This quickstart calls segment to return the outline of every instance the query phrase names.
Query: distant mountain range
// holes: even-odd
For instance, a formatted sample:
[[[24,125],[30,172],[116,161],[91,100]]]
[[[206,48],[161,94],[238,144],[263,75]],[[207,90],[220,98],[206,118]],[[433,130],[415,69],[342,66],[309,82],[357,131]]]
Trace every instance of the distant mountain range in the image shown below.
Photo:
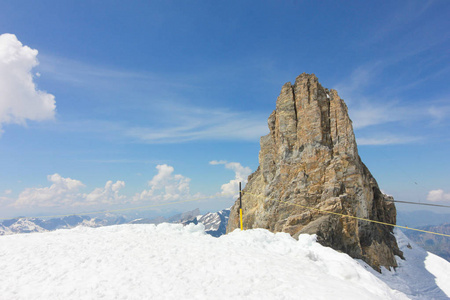
[[[218,237],[226,233],[226,228],[228,220],[230,213],[230,209],[226,209],[213,213],[208,213],[204,215],[201,215],[199,209],[195,209],[197,210],[190,211],[175,215],[169,218],[159,217],[151,219],[137,219],[130,222],[132,224],[159,224],[164,222],[173,223],[181,223],[186,225],[190,223],[196,224],[200,223],[204,224],[206,233],[211,235],[215,237]]]
[[[133,224],[159,224],[164,222],[171,223],[181,223],[193,220],[194,219],[198,216],[200,215],[200,211],[197,207],[197,209],[190,211],[184,212],[167,218],[160,216],[153,218],[142,218],[136,219],[128,223]]]
[[[450,223],[450,209],[449,209],[443,211],[449,213],[436,213],[429,211],[410,211],[412,212],[397,210],[397,225],[412,227],[414,228],[424,226],[437,225],[446,223]]]
[[[450,214],[436,213],[429,211],[414,211],[408,212],[402,211],[398,211],[397,218],[397,225],[406,226],[412,228],[446,234],[450,234]],[[442,236],[430,234],[418,231],[402,229],[402,231],[407,237],[426,250],[435,254],[449,261],[450,261],[450,238]]]
[[[201,215],[199,209],[197,209],[174,215],[168,218],[163,217],[159,217],[151,219],[147,219],[143,218],[130,221],[123,216],[108,214],[101,217],[78,216],[76,215],[59,218],[54,218],[46,220],[35,218],[18,218],[7,220],[0,222],[0,235],[7,235],[23,233],[42,232],[51,231],[59,229],[68,229],[79,226],[96,227],[124,224],[157,224],[165,222],[170,223],[181,223],[185,225],[191,223],[200,223],[204,224],[206,233],[216,237],[225,234],[230,210],[226,209],[218,212]]]
[[[408,230],[403,230],[404,234],[418,245],[426,250],[435,254],[445,259],[450,262],[450,238],[443,236],[417,231]],[[450,235],[450,223],[446,223],[439,225],[433,225],[418,227],[417,229],[446,234]]]
[[[88,216],[81,216],[74,215],[66,217],[44,220],[37,218],[19,218],[7,220],[0,223],[0,235],[5,235],[23,233],[42,232],[51,231],[59,229],[66,229],[80,226],[97,227],[127,223],[126,219],[122,216],[108,215],[92,218]]]

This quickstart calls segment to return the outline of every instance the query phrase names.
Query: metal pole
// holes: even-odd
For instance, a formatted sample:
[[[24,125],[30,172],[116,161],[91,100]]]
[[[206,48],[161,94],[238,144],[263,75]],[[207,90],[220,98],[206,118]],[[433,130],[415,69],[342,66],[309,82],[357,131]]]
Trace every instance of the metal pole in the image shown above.
[[[242,209],[242,195],[241,186],[241,182],[239,182],[239,207],[240,223],[240,229],[243,230],[243,221],[242,216],[243,218]]]

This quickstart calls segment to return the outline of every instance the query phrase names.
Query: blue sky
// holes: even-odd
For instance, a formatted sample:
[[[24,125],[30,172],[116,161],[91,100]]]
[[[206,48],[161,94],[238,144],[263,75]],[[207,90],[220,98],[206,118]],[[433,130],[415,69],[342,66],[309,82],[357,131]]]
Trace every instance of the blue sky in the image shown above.
[[[259,137],[267,133],[267,121],[282,85],[304,72],[316,74],[323,87],[335,88],[348,105],[358,142],[360,155],[377,180],[382,190],[399,200],[445,204],[450,204],[450,133],[450,19],[450,2],[444,1],[220,1],[1,1],[0,7],[0,89],[0,204],[3,217],[75,212],[129,207],[216,195],[214,199],[174,206],[169,209],[181,210],[199,207],[204,211],[222,209],[233,204],[233,198],[225,195],[258,166]],[[397,205],[398,210],[424,209],[419,206]]]

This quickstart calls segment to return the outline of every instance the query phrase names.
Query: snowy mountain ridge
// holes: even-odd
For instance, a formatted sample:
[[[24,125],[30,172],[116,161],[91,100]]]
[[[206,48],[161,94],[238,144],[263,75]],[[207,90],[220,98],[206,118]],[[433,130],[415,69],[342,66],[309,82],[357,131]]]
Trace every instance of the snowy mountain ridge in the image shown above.
[[[53,231],[59,229],[70,229],[78,226],[97,227],[121,224],[126,223],[126,219],[121,216],[107,215],[101,218],[92,218],[88,216],[78,216],[74,215],[60,218],[54,218],[46,220],[43,220],[39,218],[22,218],[6,220],[0,223],[0,235],[8,235],[22,233],[27,233]]]
[[[197,221],[205,226],[205,232],[215,237],[218,237],[226,233],[226,226],[227,226],[230,213],[230,209],[226,209],[213,213],[208,213],[202,216],[197,216]]]
[[[6,220],[0,223],[0,236],[5,235],[24,233],[42,232],[53,231],[59,229],[70,229],[78,226],[93,227],[98,227],[123,224],[129,223],[132,224],[159,224],[164,222],[173,223],[178,223],[187,224],[191,222],[204,224],[207,233],[215,237],[225,234],[230,210],[226,209],[213,213],[208,213],[202,216],[198,208],[197,209],[174,215],[169,218],[159,217],[152,219],[141,218],[130,221],[123,216],[119,216],[110,214],[105,214],[104,216],[92,218],[88,216],[78,216],[76,215],[59,218],[55,218],[44,220],[37,218],[22,218]]]

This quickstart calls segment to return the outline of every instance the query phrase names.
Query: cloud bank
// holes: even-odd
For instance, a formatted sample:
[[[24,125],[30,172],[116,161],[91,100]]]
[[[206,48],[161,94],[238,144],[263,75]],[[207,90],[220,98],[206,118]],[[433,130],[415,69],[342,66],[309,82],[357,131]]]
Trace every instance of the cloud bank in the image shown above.
[[[17,200],[11,205],[16,208],[50,208],[73,207],[80,207],[93,206],[101,204],[117,204],[126,198],[118,193],[125,185],[124,181],[117,181],[114,183],[111,181],[106,182],[105,187],[95,189],[90,193],[83,193],[79,190],[86,186],[81,181],[69,178],[65,178],[55,172],[55,174],[46,176],[48,180],[53,184],[49,187],[37,188],[27,188],[20,193]]]
[[[23,189],[17,197],[8,197],[13,192],[9,190],[3,192],[4,196],[0,196],[0,204],[18,211],[44,209],[48,212],[65,210],[74,213],[80,209],[110,209],[112,206],[143,203],[149,201],[162,204],[173,201],[200,199],[200,197],[209,198],[199,193],[192,195],[190,188],[191,179],[180,174],[176,174],[174,167],[166,164],[156,165],[157,174],[148,181],[149,188],[137,193],[133,196],[128,196],[121,193],[125,185],[125,181],[107,181],[104,186],[95,188],[89,192],[84,192],[86,186],[82,181],[62,176],[57,173],[46,176],[50,184],[44,187],[32,187]],[[221,186],[221,191],[209,197],[228,199],[237,195],[240,181],[245,186],[248,177],[252,172],[249,167],[244,167],[239,163],[222,160],[208,162],[212,165],[223,165],[234,172],[234,178]]]
[[[16,124],[25,125],[27,120],[38,121],[48,120],[54,118],[56,106],[54,96],[43,91],[38,90],[33,80],[33,75],[31,71],[38,63],[37,57],[38,51],[27,46],[23,46],[14,34],[2,34],[0,37],[0,135],[2,132],[2,124]]]

